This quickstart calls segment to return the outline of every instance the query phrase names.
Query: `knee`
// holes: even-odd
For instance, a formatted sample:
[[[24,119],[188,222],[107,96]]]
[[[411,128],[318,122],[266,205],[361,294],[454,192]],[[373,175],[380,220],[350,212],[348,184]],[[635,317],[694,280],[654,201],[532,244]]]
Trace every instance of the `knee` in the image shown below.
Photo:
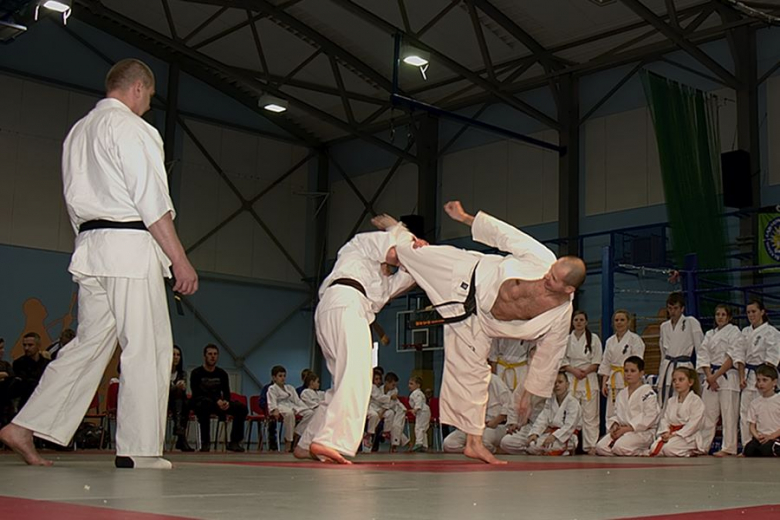
[[[443,451],[449,453],[462,453],[465,447],[465,444],[457,439],[455,439],[449,436],[444,439],[443,446]]]

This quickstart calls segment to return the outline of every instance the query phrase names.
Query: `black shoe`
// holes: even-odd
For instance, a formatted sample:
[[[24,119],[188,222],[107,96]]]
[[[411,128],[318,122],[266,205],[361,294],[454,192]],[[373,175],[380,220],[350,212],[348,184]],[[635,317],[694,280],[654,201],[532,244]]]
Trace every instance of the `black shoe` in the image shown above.
[[[245,452],[245,448],[242,446],[240,442],[229,442],[227,446],[226,447],[227,450],[233,452],[238,452],[240,453]]]
[[[177,439],[176,445],[176,449],[178,449],[183,452],[192,452],[195,450],[188,443],[185,437],[183,436],[178,436]]]

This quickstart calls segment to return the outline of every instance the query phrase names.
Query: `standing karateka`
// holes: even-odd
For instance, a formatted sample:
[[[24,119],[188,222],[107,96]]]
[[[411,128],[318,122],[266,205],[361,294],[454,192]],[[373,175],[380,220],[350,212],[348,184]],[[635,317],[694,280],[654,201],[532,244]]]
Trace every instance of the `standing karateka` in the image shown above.
[[[36,453],[32,435],[67,446],[90,404],[118,342],[122,350],[116,438],[118,468],[171,468],[171,463],[162,458],[172,361],[173,344],[163,278],[172,270],[176,280],[173,290],[188,296],[197,290],[199,280],[181,245],[173,225],[175,213],[168,191],[162,140],[156,129],[139,117],[149,110],[155,87],[153,72],[141,61],[126,58],[112,67],[106,78],[107,97],[72,128],[63,145],[63,178],[65,202],[76,237],[74,251],[69,269],[79,287],[78,334],[50,364],[33,395],[11,424],[0,432],[0,440],[20,454],[30,465],[51,465]]]
[[[576,290],[585,280],[585,266],[581,259],[574,257],[556,258],[553,252],[525,233],[483,212],[473,216],[465,212],[458,200],[446,204],[444,209],[452,219],[470,226],[473,240],[509,253],[505,256],[479,253],[446,246],[430,246],[414,249],[412,233],[399,233],[397,252],[400,261],[412,275],[445,320],[444,333],[445,360],[441,391],[441,420],[467,433],[466,456],[490,463],[501,463],[482,444],[490,369],[487,362],[491,338],[537,339],[536,354],[517,404],[524,425],[530,412],[530,394],[549,398],[566,347],[572,311],[571,301]],[[382,214],[371,221],[382,230],[397,225],[394,218]]]
[[[742,390],[740,400],[740,432],[743,448],[752,439],[748,418],[749,404],[761,394],[756,387],[756,369],[762,364],[766,363],[776,368],[780,362],[780,332],[769,323],[764,303],[755,299],[746,306],[746,313],[750,324],[742,330],[742,339],[734,361],[737,365],[740,377],[740,386]]]
[[[534,347],[534,342],[527,340],[520,340],[505,338],[494,338],[491,343],[491,347],[488,360],[496,375],[513,391],[519,386],[522,387],[528,371],[528,363],[529,353]]]
[[[715,328],[707,332],[697,355],[697,369],[704,373],[706,378],[701,397],[705,407],[704,423],[701,430],[702,446],[708,452],[714,438],[719,417],[722,425],[722,448],[713,456],[722,457],[737,454],[737,438],[739,415],[740,382],[734,359],[740,358],[738,352],[741,346],[742,336],[739,328],[730,323],[732,316],[731,310],[726,305],[718,305],[715,310]]]
[[[580,310],[574,312],[572,320],[573,329],[569,337],[566,353],[562,362],[562,369],[569,374],[569,385],[571,394],[579,403],[582,410],[582,425],[583,449],[586,453],[595,454],[595,445],[598,440],[599,428],[599,404],[600,398],[597,372],[602,359],[602,347],[600,339],[597,335],[592,333],[588,327],[588,317],[584,311]]]
[[[294,451],[297,458],[311,457],[328,462],[349,463],[345,456],[354,456],[361,443],[372,386],[371,375],[371,332],[369,328],[375,317],[388,300],[412,287],[415,280],[401,268],[393,274],[391,266],[399,265],[395,250],[395,232],[401,229],[400,225],[396,229],[383,232],[360,233],[341,248],[332,272],[322,283],[319,293],[320,301],[315,312],[315,320],[317,339],[332,377],[332,388],[328,390]]]
[[[629,330],[630,314],[625,310],[616,310],[613,315],[613,326],[615,333],[607,339],[598,373],[603,376],[601,388],[602,393],[607,399],[606,417],[614,416],[614,410],[617,394],[626,386],[623,372],[625,360],[631,356],[644,357],[645,345],[640,336]]]
[[[616,402],[614,415],[607,417],[607,434],[597,443],[596,450],[597,455],[604,456],[642,456],[648,454],[650,445],[653,441],[661,412],[656,393],[651,386],[643,383],[644,369],[644,361],[636,356],[632,356],[625,360],[623,374],[625,378],[626,387],[619,392]]]
[[[661,324],[660,329],[659,347],[662,358],[659,373],[657,391],[660,405],[663,407],[667,399],[671,398],[674,392],[671,382],[673,370],[680,366],[693,368],[692,356],[698,349],[703,341],[704,335],[700,324],[696,318],[684,315],[684,299],[682,293],[674,292],[668,296],[666,305],[669,319]]]
[[[482,439],[483,444],[491,453],[495,453],[500,446],[501,441],[507,432],[504,424],[512,407],[512,392],[496,374],[491,374],[488,390],[488,401],[485,419],[485,428]],[[447,435],[443,442],[443,451],[450,453],[462,453],[466,445],[467,435],[459,429]]]

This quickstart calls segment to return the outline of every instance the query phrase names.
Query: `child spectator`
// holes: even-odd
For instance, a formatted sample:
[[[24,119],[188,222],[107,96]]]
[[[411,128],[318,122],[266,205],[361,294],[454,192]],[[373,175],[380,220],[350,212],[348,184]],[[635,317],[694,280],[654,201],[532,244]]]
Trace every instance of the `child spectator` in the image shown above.
[[[576,432],[581,420],[581,408],[575,397],[569,393],[569,383],[565,372],[559,372],[554,385],[553,396],[546,400],[545,407],[534,423],[529,436],[527,452],[532,455],[550,455],[554,456],[567,455],[572,455],[576,449],[578,442]]]
[[[761,457],[780,456],[780,409],[780,396],[774,392],[777,381],[777,372],[774,366],[764,364],[755,369],[756,385],[760,395],[752,401],[748,411],[748,423],[752,439],[745,446],[743,452],[745,457]]]
[[[497,374],[492,372],[488,389],[488,400],[485,419],[485,429],[482,436],[482,443],[492,454],[498,450],[502,439],[506,433],[505,423],[512,403],[512,392],[500,378]],[[446,437],[443,442],[443,451],[450,453],[462,453],[466,446],[467,437],[465,433],[459,430],[455,430]]]
[[[705,452],[700,431],[702,425],[704,421],[704,404],[699,396],[699,379],[697,373],[689,367],[679,367],[672,372],[672,383],[675,394],[667,403],[658,430],[658,436],[650,450],[650,456],[685,457],[694,456]]]
[[[644,372],[644,361],[637,356],[630,356],[624,363],[622,373],[627,386],[618,394],[615,405],[615,414],[607,418],[607,425],[608,433],[597,443],[596,450],[597,454],[603,456],[640,456],[648,454],[649,448],[655,437],[655,433],[660,414],[660,409],[656,393],[650,385],[644,384],[643,380]]]
[[[304,389],[300,395],[302,401],[309,409],[314,410],[318,407],[320,403],[325,397],[325,392],[320,390],[320,377],[310,370],[305,377],[304,382]]]
[[[409,399],[410,407],[412,412],[415,416],[415,444],[411,450],[417,452],[426,451],[428,448],[428,436],[427,434],[430,422],[430,409],[426,401],[425,396],[421,390],[422,378],[418,376],[414,376],[409,380],[408,387],[411,393]]]
[[[305,429],[313,413],[301,400],[293,386],[286,384],[286,370],[283,366],[277,365],[272,368],[272,378],[274,383],[268,390],[268,407],[271,415],[277,419],[281,416],[283,420],[285,439],[285,452],[292,451],[295,443]],[[301,420],[296,425],[296,415],[301,415]]]

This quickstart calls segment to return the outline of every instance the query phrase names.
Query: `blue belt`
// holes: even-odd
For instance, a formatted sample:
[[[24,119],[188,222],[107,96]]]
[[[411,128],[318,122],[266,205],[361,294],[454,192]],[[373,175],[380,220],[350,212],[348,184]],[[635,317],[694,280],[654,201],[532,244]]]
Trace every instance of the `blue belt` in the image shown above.
[[[711,364],[710,367],[712,373],[713,369],[715,372],[721,368],[723,366],[721,365]],[[728,379],[728,377],[727,373],[724,373],[722,376],[726,379]]]
[[[752,371],[754,372],[762,365],[758,364],[747,364],[746,362],[745,367],[748,371]]]

